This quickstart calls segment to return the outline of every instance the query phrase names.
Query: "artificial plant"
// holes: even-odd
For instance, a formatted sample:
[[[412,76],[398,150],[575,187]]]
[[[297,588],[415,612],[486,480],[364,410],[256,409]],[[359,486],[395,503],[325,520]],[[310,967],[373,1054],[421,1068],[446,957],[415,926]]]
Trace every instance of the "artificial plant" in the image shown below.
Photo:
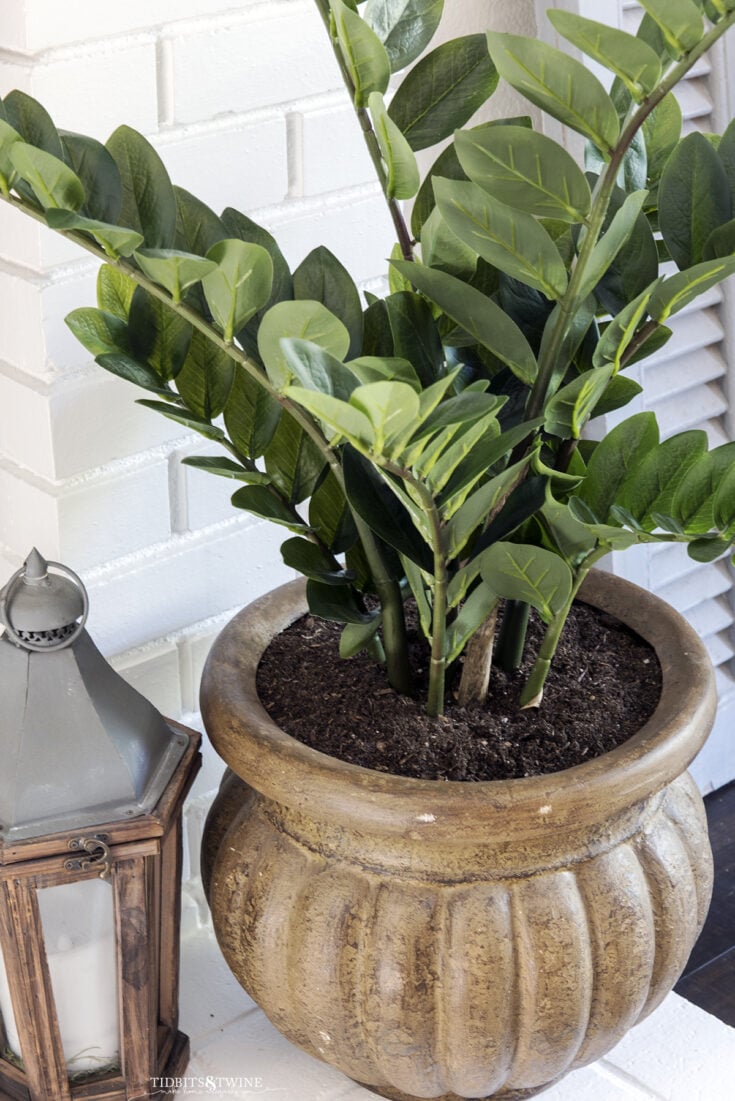
[[[157,152],[141,135],[121,126],[105,144],[57,130],[43,107],[19,91],[0,106],[0,187],[4,199],[101,258],[97,307],[74,310],[67,323],[101,366],[150,392],[143,404],[212,440],[227,453],[184,460],[239,483],[232,504],[287,528],[283,561],[304,573],[312,612],[342,623],[341,654],[370,649],[400,692],[412,691],[402,602],[410,592],[431,651],[427,710],[443,713],[447,669],[462,659],[460,703],[485,697],[496,618],[504,601],[497,653],[506,666],[519,661],[529,605],[541,614],[547,632],[520,699],[522,707],[540,704],[545,676],[573,599],[590,567],[607,553],[646,541],[685,542],[692,557],[707,561],[729,552],[735,539],[735,443],[708,450],[705,432],[690,431],[661,442],[653,413],[633,414],[597,442],[584,437],[588,421],[625,405],[641,391],[624,369],[659,348],[671,336],[666,321],[735,270],[735,123],[719,136],[681,133],[682,117],[673,89],[735,21],[735,0],[644,0],[645,15],[636,36],[560,10],[547,13],[558,33],[614,76],[609,92],[582,62],[538,40],[507,34],[470,34],[427,50],[439,24],[444,0],[316,0],[388,203],[397,238],[386,296],[362,299],[348,272],[328,250],[318,247],[292,273],[272,235],[232,207],[219,215],[170,181]],[[550,116],[587,139],[584,167],[526,116],[463,128],[494,93],[500,76],[527,98],[539,117]],[[414,153],[450,139],[423,180]]]

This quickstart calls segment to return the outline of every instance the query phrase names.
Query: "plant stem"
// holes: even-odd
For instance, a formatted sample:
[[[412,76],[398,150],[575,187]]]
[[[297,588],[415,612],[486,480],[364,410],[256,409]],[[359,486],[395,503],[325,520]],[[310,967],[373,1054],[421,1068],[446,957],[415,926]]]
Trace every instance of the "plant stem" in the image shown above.
[[[410,667],[402,593],[399,584],[388,572],[376,538],[372,530],[362,518],[353,510],[353,516],[357,530],[380,602],[383,616],[382,626],[386,665],[389,682],[396,691],[405,695],[411,694],[414,685]]]
[[[513,600],[506,603],[504,614],[499,634],[495,658],[497,666],[507,672],[514,672],[520,665],[523,657],[530,607],[526,602]]]
[[[379,144],[367,109],[356,105],[356,90],[346,66],[338,43],[331,34],[331,12],[329,0],[314,0],[328,33],[332,48],[362,131],[364,139],[389,210],[403,258],[408,261],[414,261],[413,240],[408,228],[400,205],[396,199],[387,196],[387,177]]]
[[[457,698],[460,706],[465,707],[472,703],[484,703],[487,699],[492,663],[494,638],[499,606],[497,605],[470,639],[465,656]]]

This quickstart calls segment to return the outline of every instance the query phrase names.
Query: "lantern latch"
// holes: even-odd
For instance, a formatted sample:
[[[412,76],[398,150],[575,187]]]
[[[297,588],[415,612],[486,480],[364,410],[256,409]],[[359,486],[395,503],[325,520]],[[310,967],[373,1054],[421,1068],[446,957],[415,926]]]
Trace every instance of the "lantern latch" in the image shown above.
[[[77,838],[69,841],[68,846],[70,850],[87,852],[88,856],[66,860],[65,869],[72,871],[82,871],[97,870],[100,879],[105,879],[109,877],[111,870],[111,855],[108,843],[110,839],[108,835],[100,834],[94,836]]]

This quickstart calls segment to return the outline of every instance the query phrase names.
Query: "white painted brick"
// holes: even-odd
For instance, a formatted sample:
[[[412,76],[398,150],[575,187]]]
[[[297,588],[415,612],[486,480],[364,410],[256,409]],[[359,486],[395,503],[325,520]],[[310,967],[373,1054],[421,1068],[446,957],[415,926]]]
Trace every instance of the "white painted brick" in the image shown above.
[[[204,201],[218,213],[229,205],[243,211],[282,202],[288,189],[288,172],[285,119],[280,116],[251,124],[243,122],[234,127],[218,128],[196,133],[173,142],[168,134],[165,144],[159,143],[158,148],[173,181]]]
[[[40,281],[4,270],[0,275],[0,360],[38,376],[45,374],[46,364],[45,339],[42,326],[42,302],[43,286]]]
[[[178,718],[182,709],[181,687],[179,671],[179,657],[178,648],[175,642],[165,641],[124,653],[109,660],[112,665],[121,676],[156,707],[165,717]]]
[[[78,245],[76,245],[5,203],[0,201],[0,258],[37,272],[43,272],[56,265],[71,263],[80,259],[81,252]]]
[[[6,469],[0,468],[0,542],[23,560],[35,545],[47,559],[61,560],[57,501],[55,496]]]
[[[121,45],[101,43],[92,48],[56,55],[50,55],[32,65],[0,61],[0,95],[4,96],[15,87],[40,100],[49,112],[58,128],[83,132],[104,141],[116,126],[125,123],[146,133],[157,128],[157,63],[155,41],[151,41],[123,40]]]
[[[341,106],[302,112],[303,172],[303,193],[307,196],[332,191],[374,181],[375,171],[361,135],[359,126],[353,108],[349,104]]]
[[[231,479],[217,476],[183,464],[181,460],[185,455],[224,454],[214,443],[196,444],[173,453],[170,458],[172,479],[176,482],[180,508],[178,512],[176,531],[194,531],[232,518],[236,513],[231,503],[231,496],[242,484]]]
[[[244,604],[293,576],[282,564],[278,550],[284,532],[264,523],[245,527],[234,521],[219,531],[180,537],[166,546],[155,546],[144,556],[112,562],[107,568],[88,571],[85,580],[89,588],[91,605],[90,628],[103,652],[119,652],[182,629],[188,625]]]
[[[353,196],[340,197],[338,202],[318,204],[314,201],[287,205],[270,220],[269,227],[276,237],[290,265],[294,267],[316,246],[325,245],[338,257],[358,284],[388,272],[388,261],[394,242],[393,227],[382,195],[373,189],[356,191]]]
[[[51,412],[47,398],[43,392],[0,371],[0,453],[10,457],[16,463],[49,478],[54,478],[54,460]]]
[[[203,668],[214,641],[230,617],[229,613],[219,621],[201,631],[184,637],[179,644],[180,650],[182,674],[181,673],[183,701],[184,708],[191,712],[199,712],[199,693]]]
[[[238,21],[186,34],[173,34],[171,39],[174,104],[174,122],[185,123],[209,119],[224,113],[248,111],[304,97],[341,86],[341,77],[315,6],[299,3],[256,9],[264,17],[258,20]]]
[[[83,40],[100,38],[144,29],[177,20],[216,15],[235,7],[233,0],[177,0],[127,0],[123,5],[97,0],[67,0],[63,3],[51,3],[47,0],[7,0],[0,15],[0,30],[5,45],[9,48],[34,52]],[[240,0],[240,8],[254,0]]]

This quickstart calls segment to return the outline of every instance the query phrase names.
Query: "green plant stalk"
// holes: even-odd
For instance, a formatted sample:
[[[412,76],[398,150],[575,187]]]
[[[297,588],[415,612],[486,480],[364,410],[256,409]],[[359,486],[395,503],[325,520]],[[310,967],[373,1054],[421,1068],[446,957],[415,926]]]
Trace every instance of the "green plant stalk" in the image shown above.
[[[530,605],[522,601],[514,600],[507,602],[498,636],[498,641],[495,654],[495,659],[497,666],[507,672],[512,672],[520,666],[523,656],[530,610]]]
[[[356,106],[355,97],[356,91],[338,45],[331,32],[331,12],[329,0],[314,0],[324,23],[337,62],[356,114],[372,162],[389,210],[403,258],[410,262],[414,262],[413,241],[398,201],[387,194],[387,177],[379,144],[374,130],[369,112],[365,107]]]
[[[399,583],[390,576],[373,531],[354,510],[353,515],[357,530],[371,573],[380,602],[383,616],[382,623],[384,657],[390,685],[401,694],[410,695],[414,686],[410,665],[402,592]]]
[[[559,365],[558,360],[573,317],[580,304],[579,290],[590,258],[600,235],[623,160],[637,132],[654,109],[679,82],[689,70],[735,22],[735,10],[708,31],[696,46],[671,68],[660,84],[638,107],[627,122],[604,173],[598,180],[583,242],[567,289],[559,301],[559,316],[545,355],[539,366],[538,374],[529,399],[527,414],[530,419],[539,416],[544,406],[550,382]]]

